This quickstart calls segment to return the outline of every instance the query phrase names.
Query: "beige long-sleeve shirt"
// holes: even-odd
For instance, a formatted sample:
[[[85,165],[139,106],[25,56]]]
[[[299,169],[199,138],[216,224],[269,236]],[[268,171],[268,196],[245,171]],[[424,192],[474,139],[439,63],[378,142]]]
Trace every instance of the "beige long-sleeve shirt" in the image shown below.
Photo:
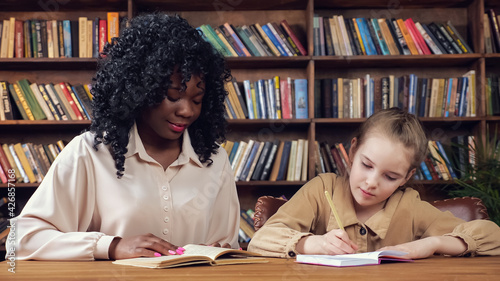
[[[490,220],[479,220],[467,222],[455,217],[449,212],[442,212],[427,202],[421,200],[417,191],[407,187],[404,191],[397,191],[389,197],[384,208],[371,217],[363,224],[357,219],[348,180],[332,174],[322,174],[310,181],[305,185],[267,221],[263,227],[256,232],[247,249],[267,256],[284,257],[294,257],[297,253],[295,249],[296,245],[301,238],[311,235],[321,235],[333,229],[339,228],[324,194],[325,189],[333,196],[333,201],[341,220],[350,239],[359,246],[359,252],[374,251],[382,247],[400,244],[431,236],[448,235],[459,237],[464,240],[467,245],[467,250],[461,255],[500,255],[500,227]]]
[[[234,248],[238,248],[239,204],[233,173],[225,150],[221,147],[216,155],[212,155],[213,164],[208,167],[200,162],[192,147],[187,130],[183,136],[182,150],[178,158],[166,170],[156,161],[148,155],[134,125],[130,133],[128,151],[125,155],[125,172],[121,179],[117,179],[115,164],[108,148],[101,144],[98,151],[93,148],[94,134],[86,132],[74,138],[56,159],[45,178],[14,222],[16,230],[16,245],[7,245],[7,249],[14,248],[17,259],[66,260],[81,260],[108,259],[108,249],[114,237],[127,237],[151,233],[179,247],[189,243],[199,244],[228,243]]]

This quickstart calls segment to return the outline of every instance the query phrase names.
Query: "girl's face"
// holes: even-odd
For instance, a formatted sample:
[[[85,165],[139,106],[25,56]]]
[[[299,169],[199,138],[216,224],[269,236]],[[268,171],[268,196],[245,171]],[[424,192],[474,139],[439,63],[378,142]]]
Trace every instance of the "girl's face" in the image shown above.
[[[141,131],[146,134],[150,140],[154,139],[158,139],[176,140],[180,138],[185,130],[198,118],[201,112],[203,98],[205,91],[205,85],[199,76],[193,75],[190,81],[187,82],[185,91],[181,91],[181,74],[175,71],[170,78],[172,83],[166,94],[166,98],[159,104],[149,109],[144,110],[139,121]]]
[[[404,147],[400,142],[392,140],[380,134],[370,133],[362,145],[358,146],[356,137],[351,141],[350,157],[352,164],[350,176],[350,187],[354,202],[355,207],[357,211],[382,209],[387,198],[391,196],[398,187],[404,185],[409,178],[414,174],[415,169],[409,172],[411,155],[413,155],[413,151]]]

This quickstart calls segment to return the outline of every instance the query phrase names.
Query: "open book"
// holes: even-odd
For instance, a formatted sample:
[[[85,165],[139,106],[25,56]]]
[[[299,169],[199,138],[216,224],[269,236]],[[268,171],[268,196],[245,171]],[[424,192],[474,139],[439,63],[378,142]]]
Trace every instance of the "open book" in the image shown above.
[[[300,263],[305,263],[310,264],[332,266],[342,267],[347,266],[354,266],[369,265],[380,264],[382,260],[393,261],[411,261],[410,259],[406,259],[400,258],[408,253],[400,251],[380,251],[370,252],[355,254],[333,255],[297,255],[296,261]]]
[[[248,251],[206,246],[200,245],[189,244],[183,247],[185,250],[184,254],[180,255],[175,255],[156,257],[148,257],[117,260],[112,263],[117,264],[151,268],[166,268],[197,264],[224,265],[232,264],[255,263],[264,263],[268,262],[265,258],[259,257],[260,254],[249,252]]]

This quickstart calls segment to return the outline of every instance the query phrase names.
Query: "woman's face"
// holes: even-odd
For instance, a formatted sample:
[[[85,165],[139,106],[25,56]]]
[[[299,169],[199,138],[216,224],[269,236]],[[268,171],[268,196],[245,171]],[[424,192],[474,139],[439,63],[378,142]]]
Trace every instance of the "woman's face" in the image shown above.
[[[151,108],[144,110],[140,118],[139,123],[141,127],[140,130],[151,138],[157,139],[176,140],[180,138],[185,130],[199,117],[202,107],[202,102],[205,91],[205,84],[199,76],[193,75],[190,81],[187,82],[185,91],[181,91],[181,85],[182,77],[176,70],[171,77],[172,84],[167,91],[166,98],[159,104]]]

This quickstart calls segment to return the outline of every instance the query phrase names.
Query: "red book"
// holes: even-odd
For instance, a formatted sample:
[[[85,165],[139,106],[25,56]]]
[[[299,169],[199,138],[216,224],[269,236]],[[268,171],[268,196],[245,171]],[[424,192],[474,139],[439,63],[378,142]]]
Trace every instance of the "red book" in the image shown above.
[[[405,22],[405,24],[407,27],[412,36],[415,40],[415,42],[420,49],[424,55],[428,55],[432,54],[425,42],[425,41],[420,33],[416,27],[412,19],[408,18]]]
[[[107,20],[99,20],[99,53],[101,53],[107,41]]]
[[[8,182],[9,170],[11,170],[12,169],[6,155],[5,156],[4,150],[0,147],[0,170],[0,176],[2,180],[5,184],[6,183]],[[16,178],[15,177],[10,181],[15,182]],[[3,171],[3,176],[2,174]]]
[[[57,85],[61,88],[61,89],[69,103],[71,107],[71,108],[77,117],[78,120],[84,120],[84,119],[70,93],[67,88],[66,84],[63,82],[62,82]]]
[[[288,79],[281,79],[280,82],[280,88],[281,100],[282,106],[281,104],[282,112],[282,119],[290,119],[292,118],[291,113],[290,104],[290,94],[291,96],[290,90],[290,86],[287,80]]]
[[[15,22],[15,28],[14,32],[15,36],[14,41],[14,54],[16,58],[20,58],[24,57],[24,30],[23,21],[17,20]]]
[[[301,55],[305,56],[307,55],[307,51],[303,46],[294,33],[289,25],[286,20],[282,20],[280,23],[280,24],[286,32],[291,38],[299,50],[301,54]]]

